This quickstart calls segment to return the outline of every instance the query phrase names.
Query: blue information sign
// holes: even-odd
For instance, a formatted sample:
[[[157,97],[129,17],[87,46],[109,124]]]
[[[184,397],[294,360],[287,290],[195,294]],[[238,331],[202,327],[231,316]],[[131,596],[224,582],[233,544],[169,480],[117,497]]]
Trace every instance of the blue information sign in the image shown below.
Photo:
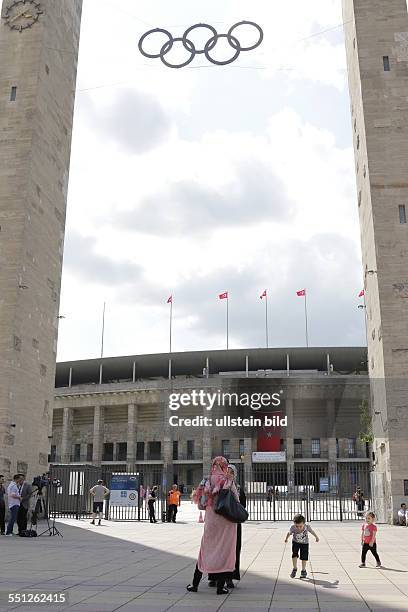
[[[111,489],[110,498],[110,506],[138,506],[139,478],[137,475],[129,474],[113,474],[111,478],[110,491]]]

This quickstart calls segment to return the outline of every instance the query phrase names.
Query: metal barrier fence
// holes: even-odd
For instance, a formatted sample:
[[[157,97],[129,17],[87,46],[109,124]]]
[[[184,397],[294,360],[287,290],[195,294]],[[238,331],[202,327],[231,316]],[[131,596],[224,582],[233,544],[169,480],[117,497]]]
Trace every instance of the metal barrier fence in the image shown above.
[[[128,473],[126,466],[106,466],[98,467],[90,465],[50,465],[50,480],[61,482],[58,487],[51,486],[48,498],[50,515],[55,517],[80,519],[90,517],[92,513],[92,504],[93,500],[89,491],[101,478],[109,489],[113,474],[122,473]],[[165,509],[165,493],[163,489],[163,471],[161,465],[136,465],[129,473],[139,475],[140,489],[139,487],[137,505],[128,507],[116,506],[111,505],[108,498],[104,505],[104,515],[106,519],[133,521],[149,519],[147,500],[148,490],[155,485],[159,487],[157,499],[154,505],[156,519],[160,520]]]
[[[339,521],[360,519],[363,511],[353,499],[353,493],[359,486],[364,496],[364,510],[371,508],[370,463],[352,462],[339,463],[330,472],[328,463],[317,462],[315,463],[295,463],[293,467],[288,468],[286,464],[254,464],[250,466],[238,465],[238,480],[246,491],[249,520],[258,521],[291,521],[296,513],[302,513],[308,521]],[[137,503],[133,506],[115,506],[107,500],[104,506],[104,517],[111,520],[136,521],[149,519],[147,499],[148,492],[155,484],[159,487],[156,501],[154,505],[156,520],[161,520],[166,510],[166,499],[167,487],[162,465],[135,464],[129,473],[125,466],[59,465],[51,466],[50,471],[51,478],[60,481],[59,487],[51,487],[49,498],[49,511],[51,516],[61,517],[82,518],[89,517],[92,512],[92,498],[88,491],[101,478],[110,489],[113,475],[118,473],[138,475],[140,484]]]
[[[130,473],[124,468],[122,473],[138,474],[140,483],[138,503],[136,506],[125,507],[123,506],[115,506],[108,502],[105,508],[105,518],[112,520],[123,520],[127,521],[144,520],[149,520],[149,514],[147,500],[148,493],[154,485],[158,485],[158,493],[154,507],[156,520],[161,520],[166,503],[166,491],[163,491],[163,470],[161,465],[136,465]],[[120,470],[110,467],[103,466],[102,473],[102,478],[108,488],[111,488],[111,483],[112,475],[120,473]]]
[[[364,496],[364,510],[371,508],[370,472],[369,463],[350,463],[338,464],[336,470],[330,473],[328,463],[317,463],[312,464],[299,463],[288,469],[286,464],[254,464],[248,468],[241,469],[239,475],[246,491],[249,519],[256,521],[291,521],[296,513],[303,514],[307,521],[337,521],[361,519],[362,511],[353,499],[353,494],[359,486]]]

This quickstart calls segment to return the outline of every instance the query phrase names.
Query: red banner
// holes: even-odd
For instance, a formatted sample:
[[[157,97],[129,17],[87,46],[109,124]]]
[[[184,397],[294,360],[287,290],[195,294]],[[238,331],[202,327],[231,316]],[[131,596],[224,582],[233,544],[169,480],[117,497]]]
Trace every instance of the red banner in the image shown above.
[[[270,426],[264,425],[258,429],[257,450],[259,452],[265,452],[269,451],[274,452],[279,452],[280,450],[281,428],[279,424],[278,426],[272,425]],[[282,417],[284,413],[280,412],[263,413],[259,415],[263,420],[267,416],[272,422],[274,417]]]

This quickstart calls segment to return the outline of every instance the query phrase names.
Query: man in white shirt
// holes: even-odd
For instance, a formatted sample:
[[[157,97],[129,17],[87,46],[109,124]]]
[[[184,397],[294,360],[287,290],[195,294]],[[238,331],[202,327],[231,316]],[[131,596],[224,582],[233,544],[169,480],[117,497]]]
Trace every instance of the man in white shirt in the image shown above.
[[[103,511],[103,506],[105,498],[109,495],[110,492],[108,488],[103,485],[103,480],[98,480],[97,485],[96,485],[90,489],[90,493],[93,498],[93,511],[91,524],[95,525],[96,516],[98,513],[98,525],[101,525],[101,518]]]
[[[405,503],[402,503],[399,511],[398,512],[398,521],[399,525],[404,526],[408,526],[408,520],[407,522],[408,517],[408,513],[407,508]]]
[[[21,476],[17,473],[13,478],[13,479],[8,486],[7,491],[8,503],[9,511],[10,515],[7,527],[6,536],[12,536],[13,532],[14,524],[16,521],[17,516],[21,501],[20,489],[21,481]]]

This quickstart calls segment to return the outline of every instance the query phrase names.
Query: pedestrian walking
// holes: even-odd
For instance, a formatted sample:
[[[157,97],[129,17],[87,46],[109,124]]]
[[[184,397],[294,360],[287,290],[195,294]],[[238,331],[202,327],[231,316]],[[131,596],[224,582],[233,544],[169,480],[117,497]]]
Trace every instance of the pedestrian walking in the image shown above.
[[[93,509],[91,525],[95,525],[95,520],[98,515],[98,525],[101,526],[101,518],[103,514],[103,509],[104,501],[108,496],[110,492],[108,488],[104,485],[104,481],[100,479],[95,486],[91,488],[89,492],[93,498]]]
[[[168,502],[167,521],[175,523],[176,519],[177,512],[181,502],[181,493],[178,489],[177,484],[174,484],[168,494]]]
[[[150,491],[148,498],[148,510],[150,523],[157,523],[157,521],[155,515],[155,503],[157,498],[158,486],[154,485]]]
[[[301,578],[305,578],[307,575],[306,567],[309,556],[309,539],[308,534],[311,533],[315,538],[317,543],[319,542],[319,538],[308,523],[306,525],[305,517],[300,514],[296,514],[293,520],[293,524],[290,528],[285,539],[285,543],[287,543],[290,536],[292,536],[292,560],[293,568],[291,574],[290,573],[291,578],[295,578],[297,571],[297,563],[300,555],[301,565],[302,563]]]
[[[13,475],[13,479],[10,483],[7,488],[7,493],[9,513],[9,519],[7,527],[6,536],[12,536],[15,522],[16,522],[17,516],[21,501],[21,497],[19,487],[21,483],[21,478],[19,474]]]
[[[206,513],[203,534],[198,558],[192,583],[186,587],[189,592],[197,592],[203,573],[211,574],[216,576],[217,594],[228,594],[229,590],[225,586],[225,582],[230,579],[235,568],[237,532],[236,524],[228,520],[214,511],[214,504],[221,489],[230,488],[235,498],[239,499],[237,489],[228,471],[228,462],[224,457],[220,456],[213,458],[210,475],[201,483],[196,492],[196,502],[201,510],[205,507]]]
[[[376,561],[376,566],[377,568],[381,567],[381,562],[377,550],[376,536],[377,536],[378,529],[375,523],[376,516],[375,516],[374,512],[367,512],[361,531],[361,540],[362,548],[360,568],[366,567],[366,560],[367,552],[370,550]]]

